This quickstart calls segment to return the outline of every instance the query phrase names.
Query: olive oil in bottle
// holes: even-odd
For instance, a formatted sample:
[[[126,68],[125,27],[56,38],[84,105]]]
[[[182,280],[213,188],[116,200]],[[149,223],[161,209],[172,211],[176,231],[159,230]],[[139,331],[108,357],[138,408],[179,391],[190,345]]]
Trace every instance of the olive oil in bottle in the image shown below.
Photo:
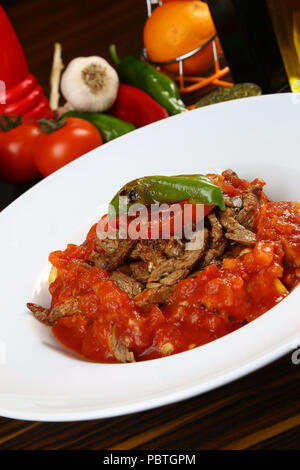
[[[300,4],[299,0],[267,0],[267,3],[275,32],[278,42],[285,67],[288,76],[291,89],[296,92],[300,92]]]
[[[231,70],[232,75],[235,82],[250,82],[255,83],[260,86],[264,93],[273,93],[288,87],[288,80],[276,37],[274,31],[268,8],[265,0],[207,0],[226,59]],[[282,3],[288,2],[290,0],[282,0]]]

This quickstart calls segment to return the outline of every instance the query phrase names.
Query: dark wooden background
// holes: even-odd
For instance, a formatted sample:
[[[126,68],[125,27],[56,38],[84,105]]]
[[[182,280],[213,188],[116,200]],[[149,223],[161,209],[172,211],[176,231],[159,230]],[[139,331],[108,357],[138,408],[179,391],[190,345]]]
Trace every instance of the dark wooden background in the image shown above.
[[[27,422],[0,418],[0,449],[152,449],[300,449],[300,367],[292,364],[290,354],[281,359],[259,371],[219,389],[180,403],[141,413],[110,419],[72,423],[49,423]],[[142,30],[146,15],[145,0],[8,0],[3,3],[23,45],[31,69],[48,94],[48,84],[54,41],[60,41],[63,46],[63,56],[65,64],[74,57],[98,54],[108,58],[108,46],[113,42],[117,44],[120,56],[130,53],[140,53],[142,46]],[[0,210],[27,187],[7,185],[1,183],[0,188]]]

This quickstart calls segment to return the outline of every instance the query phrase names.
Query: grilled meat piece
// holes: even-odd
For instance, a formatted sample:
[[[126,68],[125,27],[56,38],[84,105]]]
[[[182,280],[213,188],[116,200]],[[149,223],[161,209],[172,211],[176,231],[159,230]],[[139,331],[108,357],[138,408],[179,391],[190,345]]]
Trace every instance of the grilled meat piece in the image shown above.
[[[111,326],[111,348],[115,358],[119,361],[123,363],[135,362],[135,358],[133,352],[129,351],[129,350],[116,335],[116,326],[115,324]]]
[[[163,304],[167,302],[173,290],[178,282],[187,277],[189,273],[199,262],[203,256],[207,247],[209,235],[207,230],[205,228],[204,230],[202,242],[202,246],[196,250],[186,249],[180,257],[166,259],[154,268],[148,280],[146,289],[134,299],[137,306],[142,307],[153,304]]]
[[[204,228],[203,234],[202,245],[197,249],[190,249],[191,245],[199,235],[198,231],[196,236],[194,236],[190,243],[186,244],[186,248],[184,252],[180,257],[167,259],[163,262],[158,264],[156,268],[153,269],[147,283],[147,288],[154,282],[158,282],[164,285],[171,285],[175,284],[180,280],[187,276],[190,271],[195,268],[200,261],[206,251],[209,237],[208,230]]]
[[[189,273],[189,269],[185,268],[181,268],[183,269],[177,269],[161,279],[160,278],[160,282],[162,285],[171,286],[177,284],[180,280],[185,278]]]
[[[153,240],[143,240],[139,241],[129,256],[133,259],[140,259],[145,262],[149,263],[149,262],[155,265],[164,260],[165,257],[163,252],[166,244],[166,240]]]
[[[209,221],[211,226],[210,239],[209,249],[206,253],[202,266],[204,267],[209,264],[214,263],[221,257],[226,247],[227,242],[225,238],[224,238],[222,226],[214,212],[211,212],[208,216]]]
[[[217,246],[224,243],[223,233],[222,226],[217,218],[215,213],[211,211],[211,213],[207,215],[211,225],[211,238],[214,249],[215,248],[219,247]]]
[[[143,283],[147,283],[147,281],[150,275],[153,264],[150,262],[140,261],[133,263],[130,264],[130,267],[132,275],[136,280]]]
[[[111,280],[121,289],[127,293],[130,298],[132,298],[141,293],[144,287],[141,283],[138,282],[134,279],[121,272],[115,271],[111,274],[110,280]]]
[[[223,193],[223,195],[224,201],[226,206],[229,207],[236,209],[241,209],[243,206],[243,201],[242,197],[238,195],[238,196],[231,197],[229,196],[225,193]]]
[[[27,308],[32,312],[36,319],[45,324],[49,326],[53,325],[52,324],[51,319],[49,319],[49,309],[43,308],[43,307],[33,303],[27,303]]]
[[[63,317],[70,316],[81,312],[78,309],[78,301],[75,297],[70,297],[63,302],[55,305],[51,309],[46,309],[36,304],[32,303],[27,303],[27,307],[34,315],[36,319],[45,324],[49,326],[55,326],[58,319]]]
[[[154,304],[162,304],[166,303],[170,296],[175,286],[170,287],[168,286],[162,286],[158,283],[152,285],[154,286],[146,289],[134,299],[135,303],[138,307],[143,307]]]
[[[238,222],[246,228],[252,230],[254,226],[254,220],[257,212],[260,206],[260,199],[262,188],[258,185],[250,185],[248,190],[242,194],[243,207],[238,214],[236,218]]]
[[[175,258],[180,256],[184,253],[185,243],[181,240],[172,238],[169,240],[145,240],[139,241],[129,257],[142,260],[131,264],[130,269],[131,267],[133,278],[146,284],[153,270],[162,264],[166,262],[168,258]]]
[[[235,215],[232,209],[228,208],[224,211],[219,211],[220,217],[220,221],[223,226],[227,231],[225,234],[225,237],[230,240],[234,241],[248,247],[253,247],[256,242],[256,235],[251,231],[247,229],[236,220]]]
[[[178,257],[182,255],[185,249],[185,245],[183,241],[179,239],[171,238],[172,239],[168,240],[164,249],[164,252],[169,258]]]
[[[126,239],[105,239],[103,240],[98,240],[97,242],[98,246],[104,251],[98,252],[94,251],[89,259],[94,263],[94,265],[108,271],[114,271],[123,264],[125,260],[131,252],[136,244],[136,240]]]
[[[165,259],[165,260],[158,264],[153,270],[148,279],[147,286],[154,282],[160,282],[161,278],[164,276],[166,276],[176,269],[175,268],[176,260],[174,259]]]
[[[163,240],[140,240],[137,244],[132,252],[129,257],[137,260],[141,260],[130,265],[133,277],[138,281],[142,282],[146,284],[151,273],[154,268],[158,265],[166,260],[166,256],[164,255],[163,251],[166,245],[167,241]]]

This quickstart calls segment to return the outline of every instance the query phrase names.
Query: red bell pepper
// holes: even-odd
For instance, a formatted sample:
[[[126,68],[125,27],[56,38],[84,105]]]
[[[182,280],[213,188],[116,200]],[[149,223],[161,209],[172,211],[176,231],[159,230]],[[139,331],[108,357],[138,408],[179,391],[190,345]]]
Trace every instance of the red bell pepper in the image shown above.
[[[29,73],[25,57],[21,46],[14,30],[9,20],[2,7],[0,5],[0,80],[4,82],[5,88],[5,102],[0,104],[0,114],[14,114],[30,116],[37,118],[49,118],[53,117],[53,113],[45,96],[42,89],[37,83],[35,77]]]
[[[5,106],[5,114],[8,115],[13,114],[24,115],[31,110],[37,105],[38,105],[43,97],[43,91],[40,85],[37,85],[29,94],[20,100],[9,105]]]
[[[7,90],[16,86],[25,79],[28,74],[28,70],[26,60],[23,51],[16,35],[11,24],[2,7],[0,5],[0,38],[1,42],[0,65],[0,79],[4,81]]]
[[[53,112],[49,106],[49,103],[46,97],[44,96],[41,100],[36,106],[26,113],[26,116],[36,120],[43,118],[50,119],[54,118],[53,117]]]
[[[169,116],[168,111],[164,108],[150,96],[138,88],[120,82],[117,98],[112,109],[110,111],[112,115],[124,121],[130,122],[137,127],[141,127]]]
[[[14,103],[22,99],[34,90],[37,85],[37,82],[35,78],[32,74],[28,74],[26,78],[15,87],[10,89],[11,90],[6,90],[6,105],[9,105]]]

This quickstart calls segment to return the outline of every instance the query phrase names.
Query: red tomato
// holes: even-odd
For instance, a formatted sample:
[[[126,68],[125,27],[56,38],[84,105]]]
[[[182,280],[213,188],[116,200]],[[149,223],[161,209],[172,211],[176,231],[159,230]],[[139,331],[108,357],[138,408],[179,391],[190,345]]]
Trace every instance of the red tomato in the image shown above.
[[[0,178],[5,181],[12,183],[19,183],[31,181],[37,178],[40,174],[35,164],[32,150],[33,146],[41,132],[39,124],[35,121],[31,119],[22,117],[21,124],[9,130],[0,129]]]
[[[66,124],[50,133],[44,133],[38,138],[33,150],[35,160],[36,164],[42,175],[47,176],[60,168],[93,149],[103,144],[102,138],[99,132],[94,125],[85,120],[78,118],[66,118]]]

